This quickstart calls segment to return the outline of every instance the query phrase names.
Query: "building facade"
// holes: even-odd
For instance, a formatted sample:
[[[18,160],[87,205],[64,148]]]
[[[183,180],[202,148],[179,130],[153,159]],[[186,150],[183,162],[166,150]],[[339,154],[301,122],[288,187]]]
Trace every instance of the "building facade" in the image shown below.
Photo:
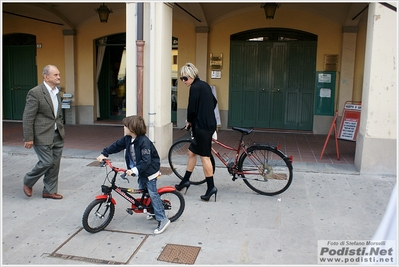
[[[361,115],[357,125],[355,165],[363,173],[396,173],[397,151],[397,66],[397,20],[396,3],[317,3],[281,3],[273,19],[266,19],[261,3],[205,3],[127,2],[105,4],[112,9],[107,23],[101,23],[93,9],[102,3],[59,3],[55,4],[3,3],[3,120],[21,120],[26,92],[42,80],[41,71],[46,64],[58,65],[62,76],[61,91],[71,95],[71,104],[65,111],[66,124],[92,124],[101,121],[117,121],[127,115],[138,114],[143,115],[149,128],[148,134],[164,158],[172,142],[172,128],[184,126],[188,89],[177,79],[180,66],[190,61],[198,67],[201,78],[214,87],[217,95],[221,129],[227,129],[233,126],[254,127],[258,129],[289,130],[326,134],[335,120],[339,128],[346,102],[361,104]]]

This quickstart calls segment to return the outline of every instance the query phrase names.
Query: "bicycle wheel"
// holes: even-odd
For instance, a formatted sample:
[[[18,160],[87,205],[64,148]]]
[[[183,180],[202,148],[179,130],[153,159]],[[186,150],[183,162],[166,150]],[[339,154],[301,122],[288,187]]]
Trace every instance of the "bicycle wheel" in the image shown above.
[[[87,232],[94,233],[98,232],[104,229],[111,221],[114,215],[115,211],[115,207],[113,203],[109,202],[105,199],[96,199],[90,203],[84,212],[82,220],[83,227]]]
[[[165,214],[171,222],[173,222],[177,220],[182,214],[185,208],[185,202],[184,198],[180,192],[176,190],[171,192],[166,192],[160,193],[160,196],[165,210]]]
[[[245,153],[241,154],[238,165],[239,172],[242,172],[241,176],[244,180],[245,184],[254,191],[262,195],[266,195],[271,196],[279,194],[287,190],[293,180],[292,165],[288,157],[283,153],[275,148],[267,146],[253,146],[247,149],[247,154]]]
[[[185,174],[188,160],[188,149],[191,143],[191,141],[187,139],[183,139],[185,140],[180,140],[174,143],[169,150],[168,154],[168,158],[169,164],[172,170],[177,177],[182,180]],[[201,159],[197,157],[196,165],[190,177],[190,183],[196,185],[202,184],[206,182],[206,179],[203,171]],[[211,160],[213,167],[213,171],[215,171],[215,162],[212,154],[211,156]]]

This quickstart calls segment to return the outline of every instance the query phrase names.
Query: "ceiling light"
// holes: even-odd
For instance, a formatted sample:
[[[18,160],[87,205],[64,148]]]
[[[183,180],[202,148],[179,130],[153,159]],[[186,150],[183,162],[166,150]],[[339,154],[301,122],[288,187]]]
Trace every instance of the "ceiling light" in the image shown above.
[[[280,6],[280,4],[274,3],[266,3],[262,5],[261,4],[261,8],[263,8],[265,12],[266,19],[274,19],[275,13],[276,13],[276,9]]]
[[[108,9],[108,7],[103,4],[104,5],[102,5],[97,9],[94,10],[99,14],[100,22],[103,23],[107,23],[108,19],[110,13],[112,13],[112,10]]]

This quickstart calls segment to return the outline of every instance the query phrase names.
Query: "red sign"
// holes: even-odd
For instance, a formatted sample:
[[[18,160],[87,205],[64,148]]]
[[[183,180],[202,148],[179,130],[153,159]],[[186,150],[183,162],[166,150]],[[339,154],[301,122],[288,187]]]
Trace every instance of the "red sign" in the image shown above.
[[[347,102],[346,101],[342,117],[338,138],[352,141],[356,141],[356,139],[359,127],[360,122],[361,108],[361,104],[354,104]]]

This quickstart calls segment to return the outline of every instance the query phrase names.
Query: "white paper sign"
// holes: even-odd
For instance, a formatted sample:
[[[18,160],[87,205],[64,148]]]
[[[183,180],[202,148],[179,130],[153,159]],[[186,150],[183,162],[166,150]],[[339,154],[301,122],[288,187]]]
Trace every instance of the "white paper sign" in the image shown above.
[[[331,98],[331,89],[325,88],[321,88],[320,91],[320,97]]]
[[[343,139],[350,140],[354,140],[354,136],[357,126],[358,121],[356,120],[346,119],[343,124],[342,127],[343,127],[342,129],[340,138]]]

